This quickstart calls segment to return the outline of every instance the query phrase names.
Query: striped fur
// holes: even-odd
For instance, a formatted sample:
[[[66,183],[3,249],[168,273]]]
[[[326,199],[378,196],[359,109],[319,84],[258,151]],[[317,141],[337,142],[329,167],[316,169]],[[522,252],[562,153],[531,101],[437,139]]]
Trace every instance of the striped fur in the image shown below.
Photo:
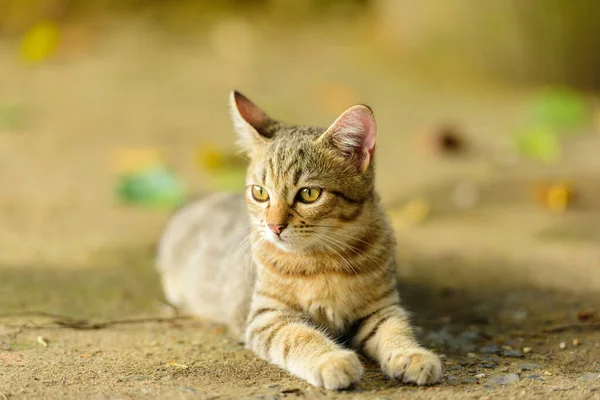
[[[441,377],[441,365],[437,356],[420,346],[413,335],[407,314],[401,306],[396,283],[393,234],[374,189],[374,167],[372,161],[375,142],[375,124],[370,108],[357,105],[347,111],[328,129],[286,125],[271,119],[246,98],[234,92],[231,99],[233,119],[244,149],[251,158],[246,181],[247,189],[243,199],[232,195],[217,194],[193,204],[177,213],[166,228],[159,247],[158,263],[167,297],[173,304],[186,308],[201,316],[225,323],[259,356],[316,385],[331,389],[343,389],[360,380],[363,370],[355,351],[360,351],[376,360],[390,377],[409,383],[433,384]],[[298,193],[304,187],[321,189],[320,197],[312,203],[303,203]],[[253,186],[259,186],[268,193],[268,201],[259,201],[253,194]],[[278,236],[269,226],[285,226]],[[341,338],[348,339],[343,347]]]

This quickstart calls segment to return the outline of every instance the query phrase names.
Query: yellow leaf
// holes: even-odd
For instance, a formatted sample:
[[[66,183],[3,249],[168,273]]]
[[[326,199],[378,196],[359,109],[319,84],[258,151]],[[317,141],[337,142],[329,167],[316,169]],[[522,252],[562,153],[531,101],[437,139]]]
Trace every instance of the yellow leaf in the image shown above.
[[[546,200],[547,206],[551,211],[559,213],[565,211],[569,202],[572,193],[570,188],[567,184],[563,183],[558,183],[550,187],[548,191]]]
[[[544,184],[539,186],[536,191],[536,198],[539,203],[550,211],[557,213],[561,213],[565,211],[571,202],[573,197],[573,189],[567,182],[559,182],[558,183]]]
[[[151,166],[163,163],[163,158],[161,153],[159,150],[152,148],[125,148],[116,150],[114,154],[114,171],[121,174],[133,173],[141,171]]]
[[[23,60],[29,63],[37,63],[43,61],[52,55],[58,47],[60,38],[60,31],[58,25],[52,21],[43,21],[33,26],[26,34],[21,44],[21,56]]]
[[[189,366],[184,364],[177,363],[170,359],[169,364],[172,366],[179,368],[185,369],[189,368]]]
[[[223,153],[218,149],[214,145],[206,144],[198,147],[196,153],[196,159],[197,165],[201,168],[205,168],[209,170],[214,170],[218,169],[223,166],[225,162],[225,158]]]

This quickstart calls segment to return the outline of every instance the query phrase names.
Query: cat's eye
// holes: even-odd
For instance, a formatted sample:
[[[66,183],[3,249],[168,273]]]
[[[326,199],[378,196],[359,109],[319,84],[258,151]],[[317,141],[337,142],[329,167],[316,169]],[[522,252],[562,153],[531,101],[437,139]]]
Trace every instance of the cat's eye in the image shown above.
[[[315,201],[320,197],[321,193],[321,189],[317,188],[303,188],[299,190],[297,197],[298,200],[304,203],[311,203]]]
[[[251,192],[253,197],[256,201],[263,202],[267,201],[269,199],[269,195],[267,191],[262,187],[257,185],[253,185],[251,189]]]

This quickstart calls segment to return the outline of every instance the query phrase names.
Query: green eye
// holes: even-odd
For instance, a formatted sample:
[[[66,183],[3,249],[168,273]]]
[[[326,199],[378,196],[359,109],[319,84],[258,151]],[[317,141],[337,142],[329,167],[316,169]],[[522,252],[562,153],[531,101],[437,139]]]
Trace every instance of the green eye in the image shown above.
[[[298,193],[297,197],[299,201],[303,202],[304,203],[311,203],[315,201],[319,198],[321,193],[321,189],[315,188],[302,188]]]
[[[268,200],[269,199],[269,195],[267,191],[263,188],[262,187],[257,185],[253,185],[251,191],[253,197],[256,201],[263,202]]]

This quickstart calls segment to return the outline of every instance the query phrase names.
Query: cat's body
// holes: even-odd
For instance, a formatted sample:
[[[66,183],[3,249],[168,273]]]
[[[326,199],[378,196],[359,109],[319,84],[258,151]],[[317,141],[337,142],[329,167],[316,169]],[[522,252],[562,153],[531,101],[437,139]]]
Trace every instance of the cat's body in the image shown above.
[[[248,239],[248,211],[242,195],[223,193],[217,193],[185,206],[174,215],[168,223],[160,242],[157,264],[161,273],[165,296],[172,305],[183,308],[198,316],[227,325],[234,336],[241,338],[245,329],[255,277]]]
[[[361,377],[362,367],[357,356],[349,347],[363,352],[377,361],[388,375],[410,383],[429,384],[438,380],[441,373],[439,358],[419,346],[412,333],[406,313],[401,306],[396,284],[394,236],[373,188],[374,178],[373,158],[375,143],[375,123],[370,109],[364,105],[350,108],[328,129],[285,125],[272,120],[246,98],[235,92],[232,96],[232,113],[242,144],[251,160],[248,170],[245,201],[233,195],[218,194],[188,206],[174,216],[160,242],[158,262],[166,295],[169,301],[200,316],[225,323],[258,355],[317,385],[332,389],[346,388]],[[338,342],[345,339],[345,348]]]

